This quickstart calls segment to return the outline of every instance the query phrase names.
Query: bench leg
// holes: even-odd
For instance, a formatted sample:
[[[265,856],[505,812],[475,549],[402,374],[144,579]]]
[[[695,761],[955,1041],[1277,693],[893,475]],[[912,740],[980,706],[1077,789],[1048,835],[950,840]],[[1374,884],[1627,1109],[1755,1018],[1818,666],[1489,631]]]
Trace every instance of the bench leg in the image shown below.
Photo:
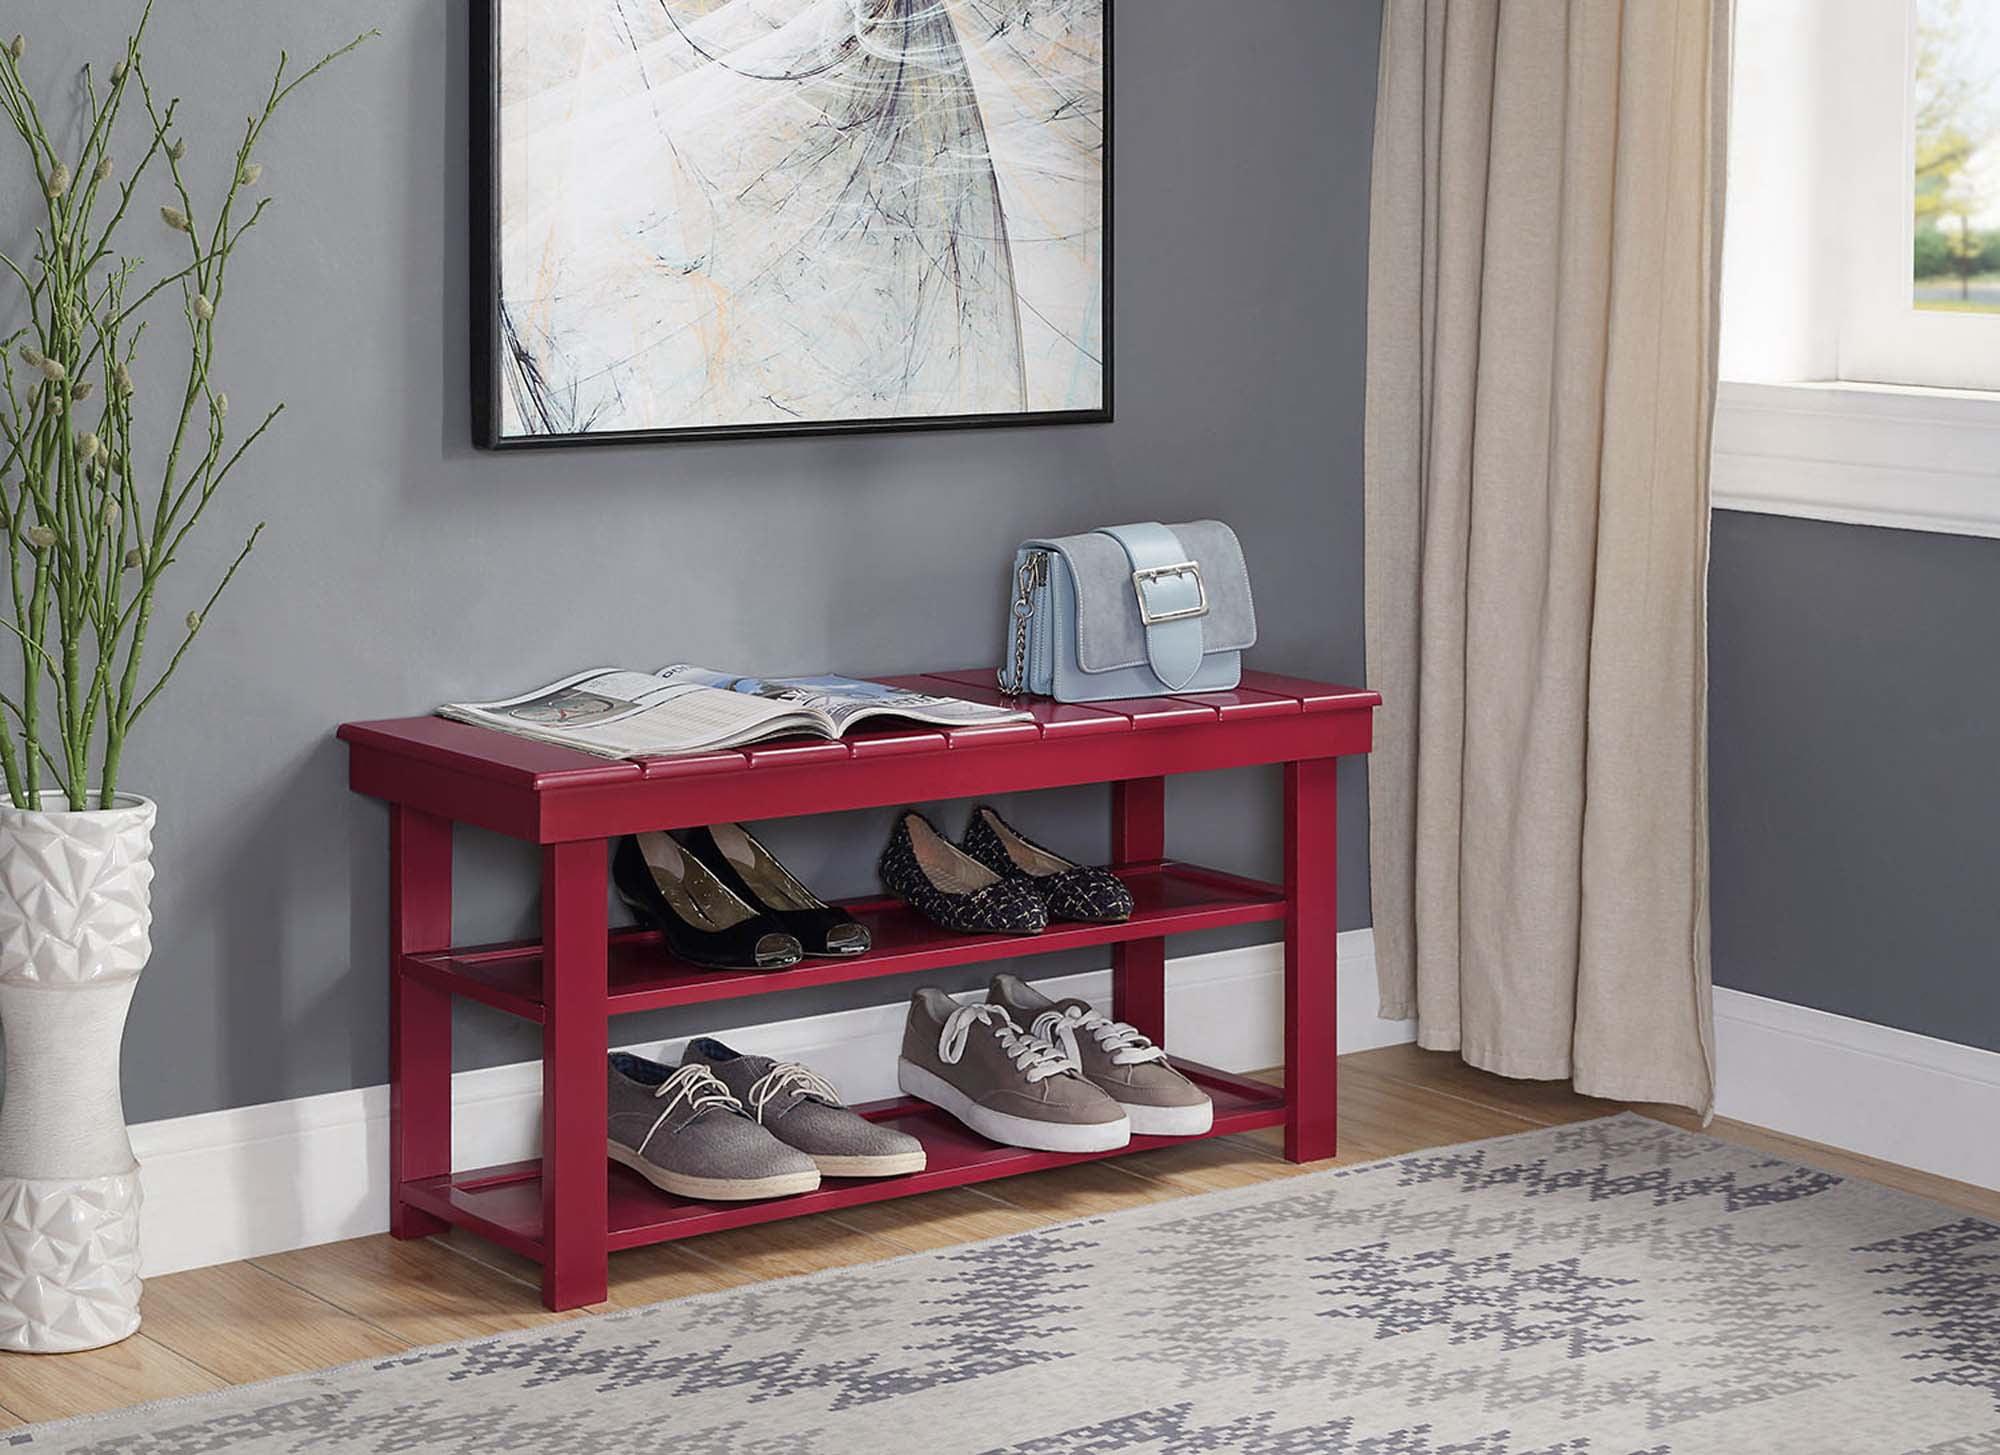
[[[1120,943],[1113,948],[1113,1017],[1128,1022],[1159,1045],[1166,1041],[1165,938],[1157,937]],[[1118,865],[1157,860],[1164,856],[1164,778],[1152,777],[1115,782],[1112,791],[1112,862]]]
[[[451,1170],[451,995],[402,974],[402,956],[448,948],[451,938],[452,824],[447,820],[397,804],[390,805],[390,1232],[399,1239],[421,1238],[445,1230],[444,1221],[403,1201],[401,1189],[406,1181],[449,1174]]]
[[[543,1303],[554,1311],[603,1302],[607,1295],[607,957],[606,850],[602,840],[550,845],[543,850],[544,1007],[542,1179]]]
[[[1285,765],[1285,884],[1288,903],[1285,943],[1285,1072],[1288,1109],[1284,1142],[1285,1157],[1297,1163],[1334,1156],[1337,1136],[1336,1090],[1337,1046],[1336,882],[1337,878],[1336,759],[1317,758]]]

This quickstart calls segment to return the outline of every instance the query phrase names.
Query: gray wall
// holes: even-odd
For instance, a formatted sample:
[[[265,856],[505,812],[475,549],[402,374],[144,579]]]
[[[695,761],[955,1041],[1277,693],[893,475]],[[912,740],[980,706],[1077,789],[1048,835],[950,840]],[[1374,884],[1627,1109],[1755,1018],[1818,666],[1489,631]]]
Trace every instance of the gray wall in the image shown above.
[[[1117,50],[1117,423],[1106,426],[482,456],[467,447],[464,7],[438,0],[275,7],[234,0],[183,0],[161,11],[150,51],[156,82],[183,96],[197,157],[220,150],[280,46],[311,54],[371,25],[386,34],[297,98],[264,151],[275,206],[234,272],[223,368],[240,419],[283,397],[293,408],[187,558],[186,596],[258,518],[272,526],[129,760],[128,782],[162,801],[155,958],[135,1005],[125,1056],[127,1110],[137,1121],[384,1080],[384,812],[348,794],[334,724],[527,685],[582,664],[686,658],[750,670],[909,671],[986,661],[996,654],[1002,558],[1019,537],[1132,518],[1222,514],[1241,531],[1259,589],[1267,666],[1361,679],[1359,436],[1366,194],[1378,7],[1363,0],[1264,0],[1232,8],[1230,43],[1215,43],[1212,4],[1163,0],[1121,6]],[[1718,512],[1711,586],[1715,963],[1718,984],[2000,1050],[2000,896],[1993,889],[2000,780],[1992,765],[2000,692],[2000,543]],[[1259,874],[1277,872],[1275,781],[1257,772],[1177,781],[1171,795],[1171,851]],[[468,941],[530,933],[536,918],[533,857],[484,835],[461,836],[458,935]],[[7,20],[28,33],[45,95],[85,57],[109,57],[135,4],[15,0]],[[886,814],[774,824],[768,836],[802,874],[834,895],[867,891]],[[620,1025],[631,1040],[898,997],[905,985],[880,982]],[[1083,855],[1105,852],[1104,793],[1077,789],[1012,804],[1028,827]],[[1360,773],[1343,777],[1342,925],[1367,922]],[[472,1008],[459,1020],[461,1065],[526,1058],[535,1045],[503,1018]],[[0,147],[0,197],[19,195],[12,152]],[[169,377],[163,349],[141,378]]]
[[[1714,972],[1720,985],[2000,1051],[2000,615],[2000,541],[1718,511],[1715,518],[1711,586],[1711,698]]]
[[[1360,421],[1366,201],[1378,6],[1287,0],[1232,6],[1224,38],[1212,0],[1150,0],[1120,6],[1116,58],[1116,422],[1110,425],[482,456],[467,445],[465,8],[445,0],[336,0],[316,6],[178,0],[159,9],[150,54],[155,85],[182,95],[195,159],[216,162],[281,46],[308,56],[375,25],[385,34],[297,97],[263,151],[274,208],[233,271],[221,372],[239,420],[284,397],[293,407],[186,558],[180,589],[190,598],[257,518],[272,524],[168,697],[128,753],[128,785],[161,801],[154,961],[138,993],[125,1050],[126,1108],[135,1122],[385,1080],[385,811],[348,793],[334,725],[527,686],[582,665],[687,659],[749,671],[907,672],[995,659],[1005,559],[1019,538],[1130,519],[1223,515],[1240,530],[1260,595],[1263,665],[1352,681],[1361,677]],[[1275,777],[1257,772],[1175,783],[1169,849],[1248,872],[1278,872]],[[535,925],[534,861],[509,844],[462,835],[457,933],[463,941],[520,935]],[[86,57],[110,58],[137,3],[13,0],[7,26],[27,32],[45,93]],[[867,890],[887,814],[778,825],[770,838],[806,879],[833,895]],[[883,983],[620,1026],[629,1040],[902,996],[907,984]],[[1078,789],[1014,804],[1028,828],[1086,857],[1106,852],[1105,793]],[[1359,770],[1343,778],[1343,925],[1367,922]],[[525,1058],[535,1045],[500,1017],[473,1009],[460,1019],[461,1065]],[[169,355],[158,351],[141,377],[165,385]],[[0,196],[19,195],[11,156],[0,168]]]

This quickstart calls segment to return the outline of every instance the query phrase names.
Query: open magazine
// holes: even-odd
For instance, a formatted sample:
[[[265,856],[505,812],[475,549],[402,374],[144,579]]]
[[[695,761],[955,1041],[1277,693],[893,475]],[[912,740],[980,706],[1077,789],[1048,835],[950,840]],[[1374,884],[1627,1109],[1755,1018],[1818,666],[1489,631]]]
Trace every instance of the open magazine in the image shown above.
[[[589,669],[518,697],[483,703],[446,704],[437,715],[613,758],[672,755],[717,750],[797,733],[838,739],[855,724],[877,717],[896,717],[945,726],[1028,720],[1028,713],[837,676],[768,679],[736,676],[678,663],[650,673],[610,668]]]

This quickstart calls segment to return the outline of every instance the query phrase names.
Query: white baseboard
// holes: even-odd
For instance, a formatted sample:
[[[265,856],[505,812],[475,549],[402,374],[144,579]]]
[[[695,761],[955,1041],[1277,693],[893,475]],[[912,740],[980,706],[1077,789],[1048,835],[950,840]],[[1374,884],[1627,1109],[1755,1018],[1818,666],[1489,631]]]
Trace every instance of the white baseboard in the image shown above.
[[[2000,1054],[1720,987],[1714,991],[1719,1115],[1979,1186],[2000,1189],[2000,1070]]]
[[[2000,1126],[2000,1055],[1719,987],[1715,992],[1719,1115],[1974,1184],[2000,1188],[2000,1139],[1979,1135],[1978,1128]],[[144,1273],[151,1276],[383,1231],[387,1221],[387,1087],[378,1086],[136,1125],[131,1138],[142,1165]],[[1265,944],[1171,960],[1169,1012],[1172,1046],[1191,1059],[1239,1072],[1282,1062],[1282,947]],[[727,1037],[746,1050],[809,1062],[856,1102],[895,1095],[894,1061],[903,1015],[901,1002],[742,1028]],[[454,1165],[481,1166],[533,1156],[538,1149],[540,1066],[526,1062],[454,1075]],[[1414,1023],[1378,1018],[1372,935],[1361,929],[1339,936],[1339,1053],[1414,1040]],[[1048,991],[1108,1000],[1109,972],[1102,970],[1042,982]],[[681,1042],[632,1045],[641,1054],[677,1057]]]
[[[135,1125],[130,1134],[142,1167],[144,1275],[152,1276],[378,1232],[388,1227],[388,1088],[378,1086]],[[1172,959],[1169,965],[1170,1046],[1193,1060],[1239,1072],[1282,1062],[1282,946],[1266,944]],[[806,1062],[827,1075],[849,1100],[864,1101],[896,1095],[894,1068],[904,1012],[901,1002],[731,1030],[727,1040],[745,1050]],[[471,1168],[525,1158],[539,1150],[540,1063],[525,1062],[455,1074],[453,1079],[454,1165]],[[1378,1019],[1372,934],[1364,928],[1339,936],[1339,1052],[1413,1040],[1414,1023]],[[1047,991],[1108,1001],[1110,972],[1103,970],[1042,982]],[[676,1058],[681,1041],[630,1046],[643,1054]]]

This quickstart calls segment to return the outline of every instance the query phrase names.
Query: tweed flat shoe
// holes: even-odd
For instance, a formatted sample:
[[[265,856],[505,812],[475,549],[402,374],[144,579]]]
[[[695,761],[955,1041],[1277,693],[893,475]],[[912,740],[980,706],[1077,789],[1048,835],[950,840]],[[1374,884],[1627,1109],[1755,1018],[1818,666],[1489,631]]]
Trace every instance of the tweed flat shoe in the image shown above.
[[[1105,869],[1075,863],[1031,841],[1003,820],[994,809],[983,805],[975,809],[959,846],[967,855],[1007,879],[1027,885],[1043,902],[1049,919],[1093,923],[1118,923],[1130,918],[1135,904],[1127,885]]]
[[[1046,927],[1049,917],[1041,898],[1020,881],[1003,876],[960,851],[920,812],[907,809],[899,818],[878,865],[884,887],[939,926],[960,933],[1040,934]]]

